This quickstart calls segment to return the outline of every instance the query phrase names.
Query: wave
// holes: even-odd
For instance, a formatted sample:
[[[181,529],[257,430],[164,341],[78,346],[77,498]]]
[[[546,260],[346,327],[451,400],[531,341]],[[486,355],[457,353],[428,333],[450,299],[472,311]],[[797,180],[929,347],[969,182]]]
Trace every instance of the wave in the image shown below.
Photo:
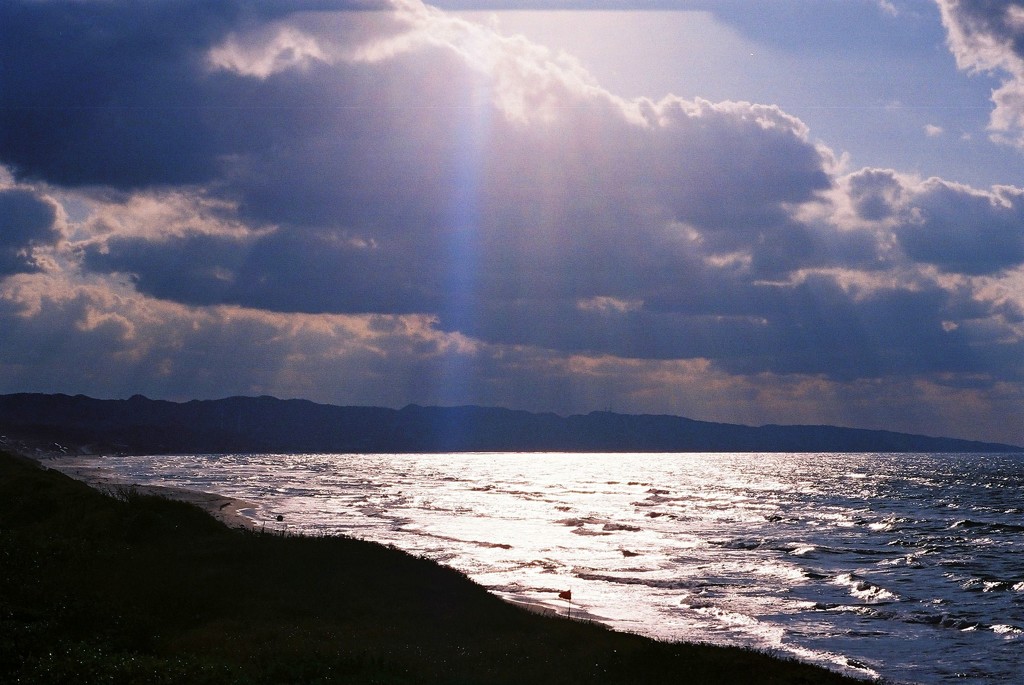
[[[801,545],[795,547],[788,552],[789,555],[800,557],[813,556],[813,554],[817,548],[813,545]]]
[[[932,613],[924,611],[916,611],[905,619],[909,623],[917,623],[961,631],[970,631],[977,630],[984,627],[982,623],[972,617],[947,613]]]
[[[621,523],[617,523],[596,517],[571,517],[555,521],[556,524],[576,528],[572,532],[579,535],[609,535],[615,532],[639,532],[643,529],[636,525]],[[600,526],[600,529],[587,528],[587,526]]]
[[[607,523],[606,520],[593,517],[572,517],[570,518],[556,520],[555,523],[558,524],[571,527],[575,527],[587,525],[597,525]]]
[[[767,544],[769,540],[763,538],[748,537],[742,538],[709,540],[708,543],[713,546],[727,549],[742,550],[755,550]]]
[[[599,581],[623,585],[637,585],[664,590],[683,590],[706,587],[710,584],[702,580],[684,579],[644,578],[633,575],[623,576],[591,572],[581,570],[574,573],[576,577],[582,580]]]
[[[1013,580],[1002,580],[993,578],[979,577],[972,577],[967,580],[962,582],[960,586],[965,590],[985,593],[992,592],[1019,592],[1024,591],[1024,582],[1016,582]]]
[[[775,648],[767,631],[785,631],[786,653],[834,654],[833,664],[877,669],[890,682],[947,683],[953,673],[983,674],[956,681],[980,685],[1024,682],[1022,605],[1024,578],[1015,559],[1022,550],[1024,461],[927,455],[790,455],[750,458],[745,455],[641,455],[580,458],[549,455],[320,455],[292,459],[284,469],[278,457],[234,457],[222,460],[171,457],[159,462],[168,467],[156,473],[153,458],[113,459],[140,469],[129,482],[158,478],[179,486],[229,492],[269,510],[285,509],[293,526],[358,532],[362,537],[396,545],[475,574],[488,588],[532,601],[563,590],[571,579],[575,593],[605,610],[611,625],[665,639],[710,639],[760,648]],[[986,479],[1001,485],[983,490]]]
[[[435,539],[483,548],[504,549],[509,550],[513,549],[512,544],[486,541],[466,539],[440,534],[432,533],[415,529],[403,528],[403,532],[415,534],[417,537]],[[404,525],[409,525],[410,521]]]
[[[520,564],[519,569],[532,569],[530,568],[540,569],[542,573],[554,573],[563,568],[565,563],[553,559],[545,558],[543,559],[534,559]]]
[[[1024,532],[1024,525],[1007,522],[979,521],[971,519],[962,519],[956,521],[948,527],[951,530],[962,529],[977,530],[989,533],[1017,533]]]
[[[848,587],[852,596],[865,602],[874,604],[891,602],[899,599],[898,595],[878,585],[872,583],[852,573],[838,575],[834,580],[834,583]]]

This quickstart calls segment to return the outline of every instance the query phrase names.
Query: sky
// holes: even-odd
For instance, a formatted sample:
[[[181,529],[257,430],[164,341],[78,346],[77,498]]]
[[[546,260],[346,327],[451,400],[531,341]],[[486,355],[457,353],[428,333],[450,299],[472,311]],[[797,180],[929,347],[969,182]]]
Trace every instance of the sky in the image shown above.
[[[43,392],[181,400],[263,394],[346,405],[489,405],[566,415],[606,409],[748,424],[833,424],[1024,444],[1024,2],[988,0],[578,0],[517,2],[386,0],[7,0],[0,4],[0,392]]]

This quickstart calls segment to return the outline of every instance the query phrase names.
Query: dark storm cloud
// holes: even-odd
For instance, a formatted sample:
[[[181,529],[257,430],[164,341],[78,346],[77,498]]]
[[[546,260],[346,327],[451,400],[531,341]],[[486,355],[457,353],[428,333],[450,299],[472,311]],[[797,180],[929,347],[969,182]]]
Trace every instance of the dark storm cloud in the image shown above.
[[[179,2],[6,2],[0,5],[0,41],[4,55],[0,77],[0,106],[2,110],[0,154],[21,175],[66,184],[104,184],[134,188],[148,184],[202,181],[211,177],[213,159],[202,145],[211,135],[202,120],[206,99],[194,76],[201,49],[229,29],[240,13],[239,3]]]
[[[413,244],[389,244],[384,248],[334,234],[309,231],[286,231],[266,237],[256,243],[239,271],[235,287],[230,294],[231,301],[245,306],[282,311],[353,313],[410,313],[436,310],[440,302],[438,269],[429,269],[422,264],[433,261]]]
[[[924,375],[936,373],[977,373],[991,367],[992,357],[1001,355],[1004,348],[1000,340],[990,335],[970,335],[965,331],[949,331],[942,327],[942,321],[959,321],[989,316],[989,308],[966,297],[936,287],[918,291],[891,288],[860,294],[843,291],[829,278],[816,278],[781,294],[766,335],[771,341],[760,346],[761,358],[757,353],[725,360],[722,364],[734,371],[756,372],[765,368],[777,373],[826,374],[830,377],[846,380],[875,377]]]
[[[819,149],[807,142],[801,123],[772,107],[673,100],[636,106],[581,87],[556,70],[534,85],[535,70],[548,68],[533,56],[511,54],[509,72],[499,77],[485,74],[451,46],[428,44],[377,60],[313,63],[256,76],[244,66],[194,76],[215,101],[238,105],[218,116],[218,135],[173,139],[185,159],[222,160],[213,190],[237,203],[240,216],[256,225],[277,224],[272,234],[232,247],[237,238],[112,237],[87,249],[84,264],[89,270],[131,273],[142,293],[194,304],[233,303],[283,312],[383,312],[437,311],[461,296],[451,291],[473,287],[483,297],[529,297],[540,308],[548,298],[654,295],[675,287],[701,259],[661,227],[670,220],[695,226],[707,254],[749,250],[757,273],[777,275],[817,257],[822,241],[788,217],[787,205],[805,201],[831,184]],[[196,69],[200,55],[188,54],[174,74]],[[245,34],[232,34],[241,45],[261,46]]]
[[[120,188],[137,188],[155,184],[202,183],[214,177],[219,155],[236,152],[251,141],[238,137],[238,108],[246,102],[224,100],[217,79],[206,78],[203,52],[234,28],[303,9],[365,7],[371,3],[345,2],[278,2],[186,0],[140,2],[125,0],[70,2],[27,2],[14,0],[0,4],[0,157],[21,176],[70,185],[108,185]]]
[[[151,187],[177,185],[176,193],[218,203],[217,226],[200,213],[172,228],[143,214],[127,229],[112,223],[74,245],[86,273],[122,276],[140,293],[174,304],[243,306],[251,318],[314,314],[422,315],[439,337],[465,343],[543,350],[549,355],[585,355],[661,361],[705,359],[727,374],[802,374],[838,380],[965,373],[992,381],[1019,378],[1020,366],[1005,362],[1021,349],[1009,323],[1021,319],[1012,298],[981,297],[969,286],[941,286],[923,271],[969,276],[1001,274],[1022,263],[1020,191],[1006,188],[983,192],[934,180],[918,182],[875,168],[839,178],[830,151],[813,142],[804,124],[774,106],[676,99],[624,101],[603,90],[576,66],[520,39],[504,39],[425,10],[375,16],[271,13],[247,4],[11,3],[0,10],[18,26],[33,24],[32,41],[10,32],[16,62],[36,72],[35,81],[7,69],[0,84],[2,130],[25,132],[0,139],[0,158],[21,175],[60,184],[120,190],[125,200],[87,188],[97,202],[127,207],[133,197],[165,202]],[[108,306],[103,318],[75,309],[74,316],[129,342],[132,328]],[[259,335],[273,339],[288,327],[275,318]],[[403,349],[407,370],[425,362]]]
[[[1022,349],[1021,344],[1004,341],[998,327],[986,331],[984,321],[994,314],[992,305],[977,302],[967,293],[951,293],[936,287],[917,292],[892,288],[857,294],[840,289],[831,278],[817,277],[796,286],[778,286],[720,282],[721,291],[694,295],[692,302],[675,302],[672,309],[631,308],[610,303],[581,307],[580,303],[528,302],[487,303],[492,309],[463,321],[443,322],[482,340],[562,350],[583,350],[629,358],[660,359],[707,358],[728,372],[742,374],[762,373],[823,375],[839,380],[941,373],[986,373]],[[1001,367],[1019,381],[1021,364]],[[964,327],[945,328],[943,321],[973,321]]]
[[[909,256],[917,261],[934,264],[944,271],[974,275],[995,273],[1024,263],[1024,191],[1007,192],[1002,196],[974,193],[947,183],[931,180],[913,202],[917,212],[897,233],[900,241]]]
[[[60,237],[60,232],[56,229],[57,210],[56,204],[51,200],[41,197],[33,191],[26,189],[9,188],[0,190],[0,276],[21,272],[28,273],[39,270],[32,253],[35,246],[54,244]]]
[[[241,213],[251,221],[281,223],[300,227],[362,229],[380,235],[441,230],[440,222],[451,221],[451,208],[444,203],[457,183],[460,136],[466,123],[466,92],[472,90],[474,77],[450,51],[436,50],[425,55],[407,54],[379,64],[314,65],[304,72],[285,72],[260,80],[227,73],[218,77],[229,88],[252,91],[251,101],[266,104],[246,114],[246,122],[239,122],[260,145],[239,151],[226,172],[231,180],[231,191],[241,199]]]
[[[193,234],[160,239],[115,236],[81,248],[82,266],[92,272],[126,275],[139,292],[158,298],[191,305],[233,304],[278,312],[327,313],[410,313],[436,310],[441,304],[441,270],[455,266],[443,263],[443,257],[430,258],[415,244],[390,245],[389,252],[345,235],[311,230],[283,230],[260,236]]]
[[[114,236],[102,246],[90,245],[83,249],[83,264],[86,269],[99,272],[127,274],[139,291],[160,298],[196,305],[207,305],[224,301],[250,241],[229,237],[200,234],[167,239],[158,242],[144,239]]]
[[[989,275],[1024,264],[1024,191],[1011,187],[998,187],[990,191],[981,191],[935,178],[914,182],[902,179],[892,170],[865,169],[848,176],[847,183],[850,202],[858,217],[865,220],[892,224],[894,236],[908,257],[916,262],[934,265],[944,272],[972,275]]]

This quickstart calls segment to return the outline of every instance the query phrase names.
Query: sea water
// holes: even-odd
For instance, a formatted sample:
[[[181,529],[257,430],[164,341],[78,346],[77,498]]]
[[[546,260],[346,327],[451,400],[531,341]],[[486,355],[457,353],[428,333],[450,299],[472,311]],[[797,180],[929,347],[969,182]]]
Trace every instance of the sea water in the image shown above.
[[[93,458],[77,464],[105,469],[120,480],[217,492],[255,503],[249,514],[270,531],[285,533],[340,533],[395,546],[454,567],[505,599],[539,604],[655,638],[750,646],[856,674],[909,683],[1024,683],[1024,456],[1003,454],[565,454],[474,453],[419,455],[201,455]],[[571,589],[571,604],[557,595]]]

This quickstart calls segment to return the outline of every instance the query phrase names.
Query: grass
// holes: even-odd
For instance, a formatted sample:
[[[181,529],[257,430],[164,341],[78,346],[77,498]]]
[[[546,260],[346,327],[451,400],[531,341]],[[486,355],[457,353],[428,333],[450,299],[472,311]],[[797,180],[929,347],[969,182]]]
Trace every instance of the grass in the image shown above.
[[[810,666],[740,649],[659,642],[586,623],[536,615],[501,601],[457,572],[383,546],[342,537],[290,537],[229,529],[192,505],[123,490],[113,498],[27,460],[0,452],[0,683],[254,683],[480,683],[687,683],[834,684],[859,682]]]

